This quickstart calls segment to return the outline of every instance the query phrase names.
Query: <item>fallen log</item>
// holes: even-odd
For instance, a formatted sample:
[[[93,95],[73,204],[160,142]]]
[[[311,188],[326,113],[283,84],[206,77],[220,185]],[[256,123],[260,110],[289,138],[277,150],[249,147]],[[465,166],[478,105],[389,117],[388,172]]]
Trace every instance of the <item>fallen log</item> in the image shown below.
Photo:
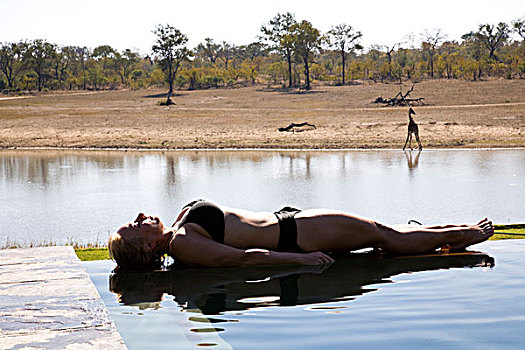
[[[289,125],[285,127],[281,127],[277,129],[281,132],[285,132],[290,131],[294,132],[296,131],[295,128],[303,127],[306,126],[311,127],[316,130],[316,126],[307,122],[302,122],[304,123],[300,123],[296,124],[297,123],[292,123]],[[301,132],[305,130],[303,129],[299,129],[301,130],[297,130],[297,132]]]

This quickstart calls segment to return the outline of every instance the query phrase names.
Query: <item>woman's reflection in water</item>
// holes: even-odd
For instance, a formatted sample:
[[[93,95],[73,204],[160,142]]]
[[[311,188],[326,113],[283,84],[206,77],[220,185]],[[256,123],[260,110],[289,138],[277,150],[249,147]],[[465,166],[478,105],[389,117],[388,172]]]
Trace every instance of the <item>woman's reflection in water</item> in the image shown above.
[[[126,305],[136,305],[142,308],[159,308],[164,293],[174,296],[176,301],[184,310],[199,309],[204,315],[218,314],[225,311],[237,311],[255,307],[274,306],[288,306],[323,303],[353,299],[357,296],[377,290],[373,288],[366,289],[367,285],[392,282],[390,277],[405,273],[454,268],[475,267],[494,267],[494,259],[486,254],[473,252],[466,253],[417,257],[381,257],[371,253],[355,253],[347,258],[341,259],[329,267],[309,266],[279,266],[231,268],[175,269],[167,271],[133,272],[114,273],[110,277],[110,290],[117,295],[120,302]],[[242,301],[251,298],[248,303]]]

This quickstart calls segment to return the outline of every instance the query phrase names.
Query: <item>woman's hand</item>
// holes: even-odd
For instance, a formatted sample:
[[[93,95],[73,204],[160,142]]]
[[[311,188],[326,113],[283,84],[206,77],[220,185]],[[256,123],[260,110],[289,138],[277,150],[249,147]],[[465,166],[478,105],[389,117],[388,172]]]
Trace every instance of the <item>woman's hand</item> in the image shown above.
[[[305,265],[321,265],[330,264],[336,261],[326,254],[321,252],[312,252],[310,253],[299,253],[299,260],[298,262]]]

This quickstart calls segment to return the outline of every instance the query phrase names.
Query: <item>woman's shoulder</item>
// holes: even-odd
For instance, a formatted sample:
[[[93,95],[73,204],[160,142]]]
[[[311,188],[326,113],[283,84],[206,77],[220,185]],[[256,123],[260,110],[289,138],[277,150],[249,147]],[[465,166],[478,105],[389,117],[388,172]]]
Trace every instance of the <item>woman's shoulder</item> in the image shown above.
[[[193,207],[194,205],[200,202],[205,202],[205,200],[203,199],[197,199],[195,200],[194,200],[190,202],[183,206],[181,210],[185,210],[184,209]]]

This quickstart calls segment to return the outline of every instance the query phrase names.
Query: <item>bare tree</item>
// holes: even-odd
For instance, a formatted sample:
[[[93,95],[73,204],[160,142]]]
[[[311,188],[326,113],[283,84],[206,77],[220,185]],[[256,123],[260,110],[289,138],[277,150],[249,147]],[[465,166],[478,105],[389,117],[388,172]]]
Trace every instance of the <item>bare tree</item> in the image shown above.
[[[525,40],[525,17],[520,18],[512,22],[512,26],[514,31],[524,40]]]
[[[477,32],[471,32],[466,34],[462,36],[462,39],[466,39],[473,38],[482,43],[489,52],[489,58],[491,59],[498,60],[496,52],[506,41],[509,37],[509,29],[507,23],[501,22],[496,26],[489,24],[484,24],[480,25]]]
[[[437,47],[445,40],[447,36],[442,33],[441,29],[436,29],[432,31],[425,31],[422,35],[422,42],[421,44],[423,51],[428,53],[429,63],[429,67],[430,75],[433,79],[434,75],[434,55],[435,57]]]

